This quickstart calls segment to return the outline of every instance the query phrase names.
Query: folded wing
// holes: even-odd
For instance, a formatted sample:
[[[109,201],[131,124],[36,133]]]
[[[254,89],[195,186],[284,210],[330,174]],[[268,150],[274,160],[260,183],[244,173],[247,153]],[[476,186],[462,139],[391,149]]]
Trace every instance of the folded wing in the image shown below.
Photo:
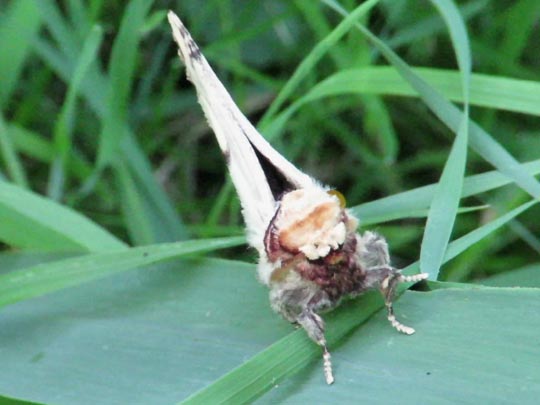
[[[313,179],[299,170],[281,155],[266,141],[241,112],[215,74],[188,31],[176,14],[170,11],[168,15],[174,38],[179,47],[179,55],[186,66],[187,77],[196,87],[199,101],[210,125],[213,129],[228,166],[233,181],[241,202],[251,244],[257,247],[261,244],[266,228],[276,209],[276,203],[284,192],[300,188],[312,187],[316,184]]]

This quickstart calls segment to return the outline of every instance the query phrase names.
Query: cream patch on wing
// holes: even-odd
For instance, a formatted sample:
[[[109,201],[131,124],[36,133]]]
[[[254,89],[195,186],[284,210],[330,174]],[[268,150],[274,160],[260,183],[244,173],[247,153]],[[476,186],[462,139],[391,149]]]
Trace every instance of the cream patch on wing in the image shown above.
[[[347,229],[346,225],[343,221],[343,208],[339,199],[334,195],[330,195],[323,189],[311,188],[291,191],[283,196],[280,205],[280,212],[276,222],[277,229],[281,246],[292,252],[299,251],[305,254],[308,259],[313,260],[324,257],[333,249],[337,249],[345,240]]]

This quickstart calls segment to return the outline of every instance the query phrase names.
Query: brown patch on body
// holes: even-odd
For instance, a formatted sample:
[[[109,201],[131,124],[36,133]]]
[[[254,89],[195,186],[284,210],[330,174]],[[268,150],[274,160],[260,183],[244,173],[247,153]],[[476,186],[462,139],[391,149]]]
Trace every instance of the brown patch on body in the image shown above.
[[[282,200],[281,204],[271,220],[264,237],[264,245],[269,261],[278,265],[269,279],[275,283],[284,282],[291,271],[296,272],[302,279],[310,281],[320,288],[331,301],[336,302],[343,296],[360,292],[364,283],[366,275],[365,269],[360,265],[357,256],[357,237],[355,232],[357,224],[357,220],[349,215],[337,199],[328,200],[310,204],[303,199],[302,190],[297,190]],[[305,250],[305,246],[325,246],[331,246],[326,254],[316,257],[309,257]],[[343,227],[345,233],[341,244],[330,245],[332,232],[340,226]]]
[[[327,228],[329,224],[333,224],[335,223],[334,219],[336,215],[336,209],[335,204],[329,202],[318,205],[310,212],[307,215],[296,221],[287,228],[280,231],[279,236],[279,243],[286,249],[292,251],[296,251],[303,245],[309,242],[309,240],[315,232],[319,232]]]
[[[333,251],[325,257],[314,261],[305,260],[295,266],[294,270],[304,279],[310,280],[320,287],[323,291],[327,293],[330,300],[335,301],[339,300],[343,296],[360,292],[364,283],[366,272],[360,265],[356,259],[356,237],[353,233],[347,239],[344,245],[340,248]]]
[[[307,260],[303,254],[299,254],[291,258],[282,262],[282,266],[278,268],[273,271],[270,278],[272,282],[277,282],[284,281],[290,271],[293,271],[297,265],[299,265],[302,261]]]

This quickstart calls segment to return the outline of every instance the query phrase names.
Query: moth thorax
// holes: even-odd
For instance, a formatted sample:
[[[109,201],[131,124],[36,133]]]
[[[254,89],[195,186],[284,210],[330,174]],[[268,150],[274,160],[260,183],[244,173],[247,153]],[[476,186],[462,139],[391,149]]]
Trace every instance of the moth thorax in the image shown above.
[[[311,189],[300,189],[289,192],[282,197],[279,210],[274,223],[279,242],[282,248],[292,253],[302,253],[310,260],[315,260],[326,257],[330,252],[344,243],[347,233],[356,229],[357,221],[348,216],[343,206],[343,201],[334,193],[328,193],[325,189],[315,188]]]

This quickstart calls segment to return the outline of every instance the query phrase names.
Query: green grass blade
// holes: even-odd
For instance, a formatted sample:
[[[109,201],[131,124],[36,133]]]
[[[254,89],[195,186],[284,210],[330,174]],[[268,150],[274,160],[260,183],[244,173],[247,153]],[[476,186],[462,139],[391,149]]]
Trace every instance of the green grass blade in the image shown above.
[[[88,7],[91,18],[93,21],[97,20],[101,13],[105,2],[105,0],[91,0],[87,3],[89,3]]]
[[[469,247],[478,242],[516,217],[537,203],[537,200],[532,200],[510,211],[496,219],[470,232],[466,235],[452,242],[452,243],[445,255],[445,262],[449,261],[460,254]]]
[[[332,30],[332,27],[326,17],[324,11],[316,1],[307,1],[295,1],[294,4],[302,14],[302,18],[309,27],[311,31],[315,34],[318,39],[326,37]],[[329,49],[328,54],[334,64],[337,68],[344,67],[350,64],[350,56],[346,53],[344,48],[339,46],[334,46]]]
[[[144,35],[154,30],[161,25],[166,21],[167,10],[158,10],[151,13],[145,21],[144,25],[141,30],[141,33]]]
[[[351,208],[352,212],[360,219],[362,225],[374,224],[402,218],[407,218],[412,213],[427,209],[432,201],[436,184],[433,184],[421,187],[365,203]],[[492,171],[471,176],[465,178],[461,197],[463,198],[475,195],[495,189],[512,183],[513,180],[496,171]],[[535,175],[540,173],[540,160],[535,161],[523,164],[523,168],[531,175]]]
[[[470,146],[487,161],[497,168],[500,172],[505,174],[513,179],[524,190],[536,198],[540,198],[540,185],[535,178],[527,174],[521,167],[520,163],[498,143],[485,131],[476,124],[471,121],[469,125],[469,131]],[[458,129],[462,118],[461,112],[454,106],[447,101],[435,90],[431,88],[411,71],[408,68],[399,57],[374,36],[366,30],[365,34],[382,50],[385,55],[401,72],[404,76],[416,89],[421,94],[427,94],[430,96],[422,98],[434,113],[450,128],[454,130]]]
[[[365,111],[365,132],[374,134],[374,141],[378,144],[380,144],[381,156],[383,162],[388,165],[395,163],[399,150],[399,141],[395,130],[392,124],[392,120],[388,110],[384,102],[380,97],[366,95],[362,97],[362,101]],[[357,137],[355,133],[351,137]]]
[[[133,179],[130,175],[126,166],[122,161],[115,165],[116,176],[119,190],[121,194],[122,214],[131,240],[134,245],[144,245],[151,244],[154,240],[154,236],[152,226],[148,221],[150,218],[146,211],[144,203],[141,199],[141,195],[137,189]]]
[[[537,181],[522,170],[519,163],[498,143],[486,132],[472,121],[469,128],[470,134],[470,144],[483,158],[494,166],[501,172],[511,177],[523,189],[536,198],[540,198],[540,185]],[[459,110],[448,102],[437,92],[430,88],[409,70],[407,79],[418,91],[429,95],[429,100],[425,99],[426,103],[443,122],[451,129],[457,129],[462,116]],[[394,59],[393,56],[398,56],[393,53],[391,61],[402,67],[407,68],[401,65],[401,60]],[[372,39],[378,41],[378,44],[384,46],[379,40],[372,36]],[[390,58],[390,54],[386,55]]]
[[[0,47],[2,54],[0,61],[0,77],[2,81],[0,88],[0,109],[4,108],[8,102],[15,85],[20,75],[25,60],[29,54],[33,40],[41,25],[41,19],[35,0],[21,0],[19,1],[13,1],[5,8],[0,27]]]
[[[162,242],[183,239],[187,239],[187,232],[184,225],[163,189],[157,183],[153,175],[151,166],[138,144],[132,131],[126,126],[121,130],[127,135],[120,143],[121,151],[129,165],[129,171],[141,196],[145,199],[145,204],[148,208],[147,213],[150,217],[148,221],[153,224],[153,230],[155,237],[154,242]],[[68,42],[61,32],[55,35],[62,40],[66,48],[75,47],[75,51],[68,58],[44,40],[37,41],[34,51],[68,84],[74,68],[72,60],[79,51],[76,45]],[[82,91],[86,100],[94,112],[98,115],[102,122],[106,120],[107,114],[107,107],[105,95],[109,86],[107,79],[96,69],[92,69],[88,74],[82,85]],[[65,22],[57,18],[51,18],[47,21],[49,30],[55,32],[65,26]],[[95,3],[99,10],[101,3]]]
[[[73,257],[80,256],[81,252],[64,252],[23,250],[15,251],[5,251],[0,254],[0,274],[4,274],[48,262],[56,261]]]
[[[132,0],[127,7],[120,26],[120,30],[113,44],[109,69],[110,86],[108,91],[107,112],[104,118],[98,153],[97,164],[99,169],[103,169],[111,160],[118,147],[121,140],[126,134],[127,111],[136,64],[140,32],[145,22],[145,19],[153,0]]]
[[[540,264],[536,263],[534,264],[528,265],[521,268],[511,270],[507,272],[503,272],[487,278],[477,281],[478,284],[497,287],[521,287],[540,288]]]
[[[392,219],[417,218],[427,218],[429,211],[429,209],[420,210],[422,209],[418,210],[408,211],[405,216],[401,215],[395,217]],[[490,205],[483,205],[462,207],[457,210],[457,213],[460,214],[468,213],[483,210],[490,208]],[[363,220],[362,223],[364,226],[376,224],[380,223],[379,221],[371,222],[375,220],[370,218],[367,221]],[[385,221],[389,221],[386,218]]]
[[[427,38],[432,38],[440,34],[446,28],[441,23],[440,15],[435,14],[421,20],[414,19],[412,24],[396,31],[396,32],[392,37],[388,39],[387,44],[394,49],[410,44],[420,39]],[[485,11],[486,6],[489,2],[489,0],[478,0],[469,2],[459,7],[460,13],[466,21],[468,21]]]
[[[28,401],[20,399],[13,398],[0,395],[0,404],[3,405],[45,405],[44,403],[38,402]]]
[[[137,190],[138,196],[142,199],[141,204],[144,204],[147,220],[152,228],[153,238],[153,242],[164,242],[187,239],[188,235],[188,231],[161,187],[157,183],[153,175],[151,166],[135,140],[133,134],[129,133],[127,137],[122,141],[121,146],[125,158],[124,163],[128,170],[128,174],[132,177],[132,181]]]
[[[207,387],[193,394],[181,403],[185,405],[193,405],[215,403],[245,404],[251,403],[278,384],[284,379],[295,374],[317,359],[321,357],[321,350],[307,336],[304,330],[297,329],[251,358],[241,365],[217,380]],[[364,322],[382,306],[379,297],[372,293],[368,293],[352,301],[347,301],[326,317],[326,337],[330,347],[335,344],[354,328]]]
[[[301,81],[313,68],[318,61],[330,50],[332,46],[352,28],[359,18],[363,16],[380,1],[378,0],[368,0],[359,6],[344,19],[331,33],[318,43],[308,55],[303,60],[291,77],[283,87],[273,102],[259,122],[258,128],[264,133],[267,125],[269,124],[283,104],[291,95],[293,91],[297,88]]]
[[[83,0],[67,0],[67,9],[72,26],[80,28],[83,33],[90,29],[89,23],[90,25],[91,21],[89,18],[87,9],[85,4],[83,4]]]
[[[469,87],[471,66],[469,42],[464,24],[454,4],[449,0],[433,0],[434,5],[438,8],[449,29],[452,43],[457,57],[461,75],[461,87],[464,101],[462,122],[461,122],[449,156],[438,184],[430,207],[421,246],[420,259],[420,270],[429,274],[431,279],[436,279],[448,244],[457,214],[461,196],[466,163],[468,140],[469,103]],[[428,95],[422,94],[425,99]]]
[[[426,104],[442,122],[452,130],[457,131],[462,121],[462,113],[438,92],[432,88],[413,72],[402,59],[385,44],[363,26],[355,23],[356,28],[372,42],[383,55],[389,61],[397,68],[400,73],[419,94]],[[520,163],[485,131],[471,120],[469,130],[470,146],[487,161],[502,172],[514,179],[517,184],[535,198],[540,198],[540,183],[533,177],[529,175],[521,168]],[[335,9],[341,13],[347,15],[345,11],[339,7]],[[328,0],[325,2],[335,4],[335,2]]]
[[[102,29],[98,26],[94,26],[87,36],[76,64],[72,79],[70,80],[66,98],[55,124],[54,131],[54,143],[56,154],[56,158],[51,167],[48,186],[48,195],[55,200],[59,200],[62,196],[65,176],[65,168],[71,149],[71,135],[73,123],[75,119],[75,114],[76,100],[83,80],[92,63],[94,62],[102,40]]]
[[[540,254],[540,237],[532,230],[528,228],[529,224],[516,221],[513,221],[510,225],[512,232],[516,235],[531,248],[538,254]]]
[[[9,176],[14,183],[23,188],[28,188],[28,182],[25,171],[21,163],[12,141],[12,136],[8,133],[9,129],[5,122],[1,112],[0,113],[0,153],[5,163]]]
[[[51,165],[55,158],[55,151],[53,146],[50,141],[37,133],[17,125],[13,124],[8,126],[8,134],[15,147],[22,153],[33,159]],[[67,163],[68,174],[82,181],[92,174],[93,170],[89,163],[80,155],[78,151],[73,150]],[[105,198],[110,193],[105,184],[99,184],[96,191],[101,197]]]
[[[0,239],[7,244],[17,247],[50,250],[74,250],[84,252],[99,252],[115,250],[125,248],[125,244],[109,233],[86,218],[70,209],[38,195],[15,186],[4,182],[0,182]]]
[[[519,59],[531,36],[531,32],[534,30],[540,16],[540,8],[537,0],[523,0],[516,3],[508,9],[505,16],[508,21],[519,21],[519,24],[506,24],[504,32],[501,38],[501,42],[499,49],[501,57],[501,65],[506,66],[511,65],[517,61],[519,63]]]
[[[10,124],[8,127],[8,133],[10,140],[20,152],[38,161],[49,163],[54,159],[54,149],[50,141],[39,134],[24,127],[14,124]],[[86,168],[90,171],[90,166]]]
[[[60,396],[66,403],[95,402],[96,398],[107,398],[118,403],[173,403],[212,382],[221,375],[295,330],[269,310],[265,290],[253,278],[254,266],[225,260],[196,259],[172,261],[128,272],[4,308],[0,315],[4,327],[0,336],[3,349],[3,367],[0,371],[4,395],[55,404]],[[534,289],[482,288],[453,283],[452,288],[430,292],[406,292],[395,308],[402,317],[406,315],[418,330],[414,337],[401,336],[390,329],[383,310],[331,348],[337,379],[335,387],[328,387],[324,382],[320,352],[314,355],[315,360],[292,378],[280,383],[256,403],[371,403],[375,397],[381,403],[394,403],[396,390],[388,390],[389,374],[409,403],[445,401],[449,397],[466,402],[472,394],[476,403],[491,403],[516,396],[502,381],[516,387],[537,373],[535,336],[540,292]],[[540,384],[528,382],[519,397],[520,403],[534,403]],[[449,338],[455,350],[445,351],[439,348]],[[71,370],[51,382],[58,370]],[[505,348],[495,359],[493,348]],[[487,361],[475,365],[479,356]],[[419,383],[423,390],[410,390]],[[519,361],[509,363],[516,353]],[[523,317],[525,313],[534,314],[535,318]],[[357,316],[353,307],[351,318]],[[177,367],[185,363],[192,367]],[[472,348],[476,356],[469,356]],[[370,382],[358,384],[349,381]]]
[[[45,26],[47,29],[63,55],[69,55],[76,56],[80,51],[78,37],[73,34],[68,20],[64,18],[59,4],[55,2],[45,1],[36,2],[39,8],[40,15],[42,16]],[[39,41],[35,43],[39,47]]]
[[[287,113],[291,115],[290,109],[296,110],[305,103],[327,97],[348,94],[375,94],[393,96],[402,96],[417,97],[418,93],[399,73],[393,66],[371,66],[340,71],[320,82],[301,98],[277,116],[276,119]],[[473,73],[470,82],[470,105],[491,108],[540,116],[540,82]],[[448,70],[417,67],[413,67],[413,72],[426,82],[452,101],[464,102],[459,83],[459,72]]]
[[[280,384],[256,403],[262,405],[281,403],[294,404],[397,404],[401,405],[458,403],[463,404],[505,404],[509,403],[532,404],[536,402],[540,391],[536,359],[540,356],[540,348],[535,344],[537,332],[534,326],[540,321],[538,301],[540,294],[539,289],[481,288],[464,288],[455,286],[430,292],[407,292],[399,301],[400,312],[406,313],[416,324],[418,331],[413,337],[395,336],[389,331],[384,312],[378,313],[363,327],[351,332],[345,341],[333,350],[333,362],[338,365],[336,387],[326,387],[321,377],[322,362],[315,363],[296,376]],[[388,387],[390,379],[392,387]]]
[[[217,225],[221,216],[226,210],[227,206],[235,192],[234,186],[232,183],[230,176],[228,176],[224,184],[221,188],[219,193],[216,198],[211,210],[208,214],[206,220],[206,225],[212,226]]]
[[[428,214],[420,251],[420,268],[421,272],[430,274],[430,279],[437,279],[444,255],[455,221],[461,196],[467,151],[467,133],[465,124],[457,135],[440,180],[436,187]]]
[[[317,84],[305,94],[277,115],[265,129],[265,135],[271,139],[281,132],[294,113],[307,103],[329,97],[351,94],[375,94],[391,96],[399,96],[418,97],[418,93],[399,73],[394,66],[370,66],[339,71]],[[540,82],[472,73],[470,84],[470,105],[491,108],[540,116]],[[420,67],[414,67],[413,72],[451,101],[464,102],[460,84],[460,73],[455,71]]]
[[[115,252],[90,254],[38,265],[16,271],[0,276],[0,307],[4,306],[93,280],[105,277],[142,266],[185,255],[207,252],[239,245],[246,242],[244,236],[227,238],[185,241],[167,244],[151,245],[137,248],[125,249]]]

